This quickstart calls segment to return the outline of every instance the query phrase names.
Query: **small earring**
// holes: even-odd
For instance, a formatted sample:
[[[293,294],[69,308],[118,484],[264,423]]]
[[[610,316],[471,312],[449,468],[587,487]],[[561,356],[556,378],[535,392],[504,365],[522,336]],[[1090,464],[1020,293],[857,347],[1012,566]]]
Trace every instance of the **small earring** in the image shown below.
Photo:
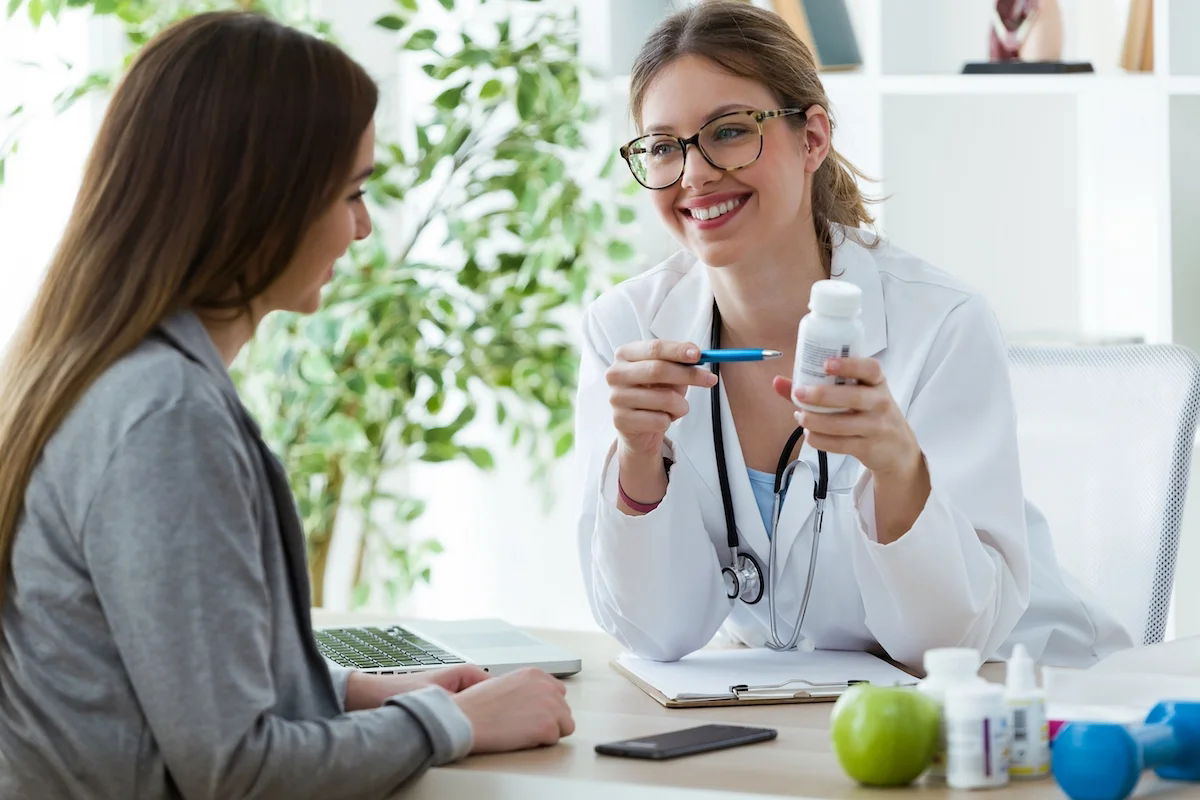
[[[811,152],[811,145],[806,144],[806,152],[812,153]]]

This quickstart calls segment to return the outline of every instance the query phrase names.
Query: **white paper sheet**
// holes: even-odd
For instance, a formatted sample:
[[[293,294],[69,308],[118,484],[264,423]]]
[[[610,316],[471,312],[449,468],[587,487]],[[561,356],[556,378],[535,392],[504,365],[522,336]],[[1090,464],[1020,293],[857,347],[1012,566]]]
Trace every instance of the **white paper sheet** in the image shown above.
[[[753,686],[773,685],[801,679],[815,685],[844,684],[848,681],[866,681],[878,685],[913,685],[916,679],[882,660],[864,652],[819,650],[811,652],[790,651],[780,652],[764,648],[699,650],[676,662],[656,662],[625,653],[618,656],[618,663],[671,700],[685,701],[690,700],[732,698],[730,686],[737,684]],[[788,685],[791,690],[804,690],[806,684]]]

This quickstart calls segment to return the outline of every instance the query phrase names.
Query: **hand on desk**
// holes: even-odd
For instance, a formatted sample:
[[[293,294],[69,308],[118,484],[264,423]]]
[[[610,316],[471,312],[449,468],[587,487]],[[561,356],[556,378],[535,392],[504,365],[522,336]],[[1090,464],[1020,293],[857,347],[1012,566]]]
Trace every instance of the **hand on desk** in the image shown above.
[[[470,721],[474,732],[473,753],[501,752],[554,744],[561,738],[574,732],[575,725],[565,698],[566,689],[562,682],[540,670],[528,668],[493,678],[475,665],[463,665],[440,670],[403,675],[375,675],[352,671],[348,679],[346,694],[346,710],[351,711],[380,707],[389,697],[433,685],[446,689]]]
[[[440,670],[400,675],[381,675],[364,673],[356,671],[350,673],[347,684],[345,705],[348,712],[379,707],[390,697],[430,686],[439,686],[453,694],[489,678],[489,674],[476,665],[461,665]]]
[[[501,752],[555,744],[560,738],[574,733],[575,723],[565,699],[566,687],[561,681],[538,669],[526,668],[481,682],[455,695],[455,700],[471,722],[474,730],[472,753]]]

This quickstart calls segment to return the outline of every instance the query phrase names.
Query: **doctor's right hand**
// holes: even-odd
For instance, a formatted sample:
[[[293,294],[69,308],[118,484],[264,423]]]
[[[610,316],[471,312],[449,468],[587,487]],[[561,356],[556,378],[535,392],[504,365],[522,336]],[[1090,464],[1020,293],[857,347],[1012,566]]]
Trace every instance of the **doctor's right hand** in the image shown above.
[[[692,343],[661,340],[647,340],[628,343],[616,349],[614,362],[606,372],[606,380],[612,389],[610,400],[613,410],[613,420],[619,439],[619,449],[623,463],[628,458],[658,461],[666,431],[671,423],[687,414],[689,409],[685,396],[689,386],[711,387],[717,383],[717,376],[705,367],[693,366],[699,360],[700,348]]]
[[[473,733],[472,753],[502,752],[555,744],[560,738],[574,733],[575,723],[565,699],[566,688],[561,681],[538,669],[526,668],[481,681],[453,695],[453,699],[471,722]]]

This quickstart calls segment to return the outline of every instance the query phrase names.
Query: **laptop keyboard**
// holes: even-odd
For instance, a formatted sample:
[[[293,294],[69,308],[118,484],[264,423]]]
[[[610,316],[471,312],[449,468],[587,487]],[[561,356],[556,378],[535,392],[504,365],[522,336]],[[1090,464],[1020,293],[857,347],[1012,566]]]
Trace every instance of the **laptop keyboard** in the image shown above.
[[[314,632],[320,653],[339,664],[361,669],[448,665],[466,663],[463,659],[436,646],[397,624],[386,628],[372,627],[359,627],[318,630]]]

